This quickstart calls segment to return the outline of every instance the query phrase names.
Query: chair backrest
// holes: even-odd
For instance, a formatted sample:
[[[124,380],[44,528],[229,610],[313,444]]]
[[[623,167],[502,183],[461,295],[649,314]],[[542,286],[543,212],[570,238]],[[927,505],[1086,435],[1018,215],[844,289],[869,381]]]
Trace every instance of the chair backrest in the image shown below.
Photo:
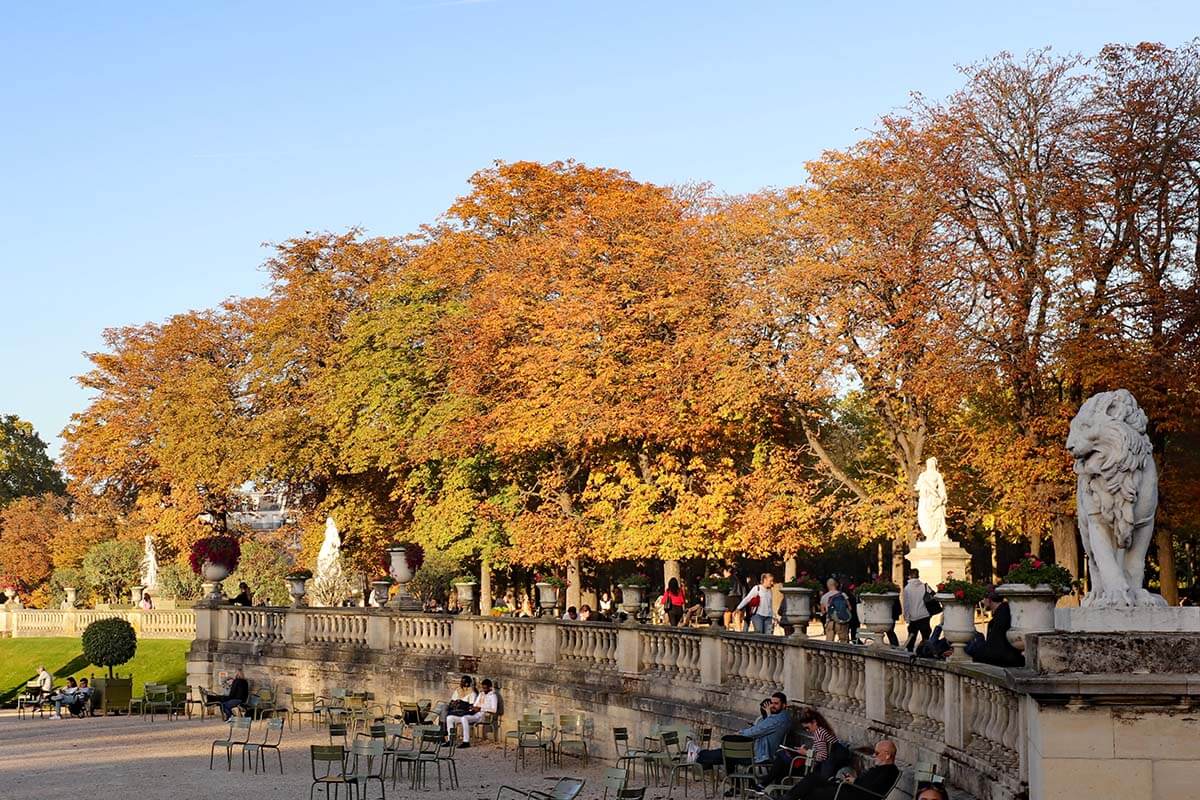
[[[277,746],[281,743],[284,727],[284,717],[273,717],[268,720],[266,730],[264,737],[264,744],[273,744]]]
[[[606,791],[611,790],[616,791],[624,788],[627,778],[628,770],[620,768],[606,768],[604,775],[604,786]]]
[[[560,778],[549,793],[550,797],[554,800],[572,800],[580,794],[585,783],[584,779],[568,778]]]
[[[420,753],[426,755],[436,754],[440,751],[443,741],[440,730],[427,728],[421,731],[419,749]]]
[[[314,781],[320,777],[327,776],[333,771],[333,764],[337,764],[337,771],[341,772],[345,757],[345,749],[339,745],[335,746],[311,745],[310,749],[313,777]],[[324,765],[324,771],[318,774],[318,765]]]
[[[680,735],[678,731],[674,730],[664,730],[661,735],[661,740],[664,751],[677,753],[680,749]]]
[[[315,710],[316,698],[315,693],[292,693],[292,707],[294,711],[311,712]],[[301,705],[308,706],[305,708],[300,708]]]
[[[373,739],[363,738],[354,740],[350,754],[353,758],[353,765],[350,771],[359,776],[369,775],[374,776],[380,773],[383,765],[384,743],[381,739]]]
[[[616,800],[644,800],[645,796],[646,786],[632,788],[625,788],[617,790],[616,796]]]
[[[733,737],[727,736],[722,738],[722,757],[727,766],[730,760],[737,759],[753,761],[754,755],[754,741],[744,737]]]
[[[230,721],[230,740],[248,742],[253,719],[247,716],[241,717],[233,717]]]
[[[533,737],[540,737],[543,729],[542,721],[538,720],[526,720],[524,719],[518,722],[518,731],[522,739],[528,736]]]
[[[343,723],[330,723],[329,728],[329,734],[330,744],[333,745],[334,739],[340,737],[342,741],[343,748],[347,742],[348,734],[347,724]]]
[[[698,746],[702,749],[706,749],[708,746],[711,740],[713,729],[711,726],[703,726],[698,729],[696,740]]]

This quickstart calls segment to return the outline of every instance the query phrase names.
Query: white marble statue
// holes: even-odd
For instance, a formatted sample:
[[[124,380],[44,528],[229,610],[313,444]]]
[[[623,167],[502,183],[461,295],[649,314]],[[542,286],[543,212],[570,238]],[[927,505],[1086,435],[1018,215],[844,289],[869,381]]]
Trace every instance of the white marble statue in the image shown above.
[[[158,568],[155,545],[152,535],[148,534],[144,537],[144,554],[142,562],[141,584],[146,591],[157,590],[157,572]]]
[[[937,468],[937,458],[929,457],[926,462],[926,468],[919,476],[916,482],[916,489],[919,495],[918,508],[918,523],[925,542],[939,543],[948,540],[945,515],[947,495],[943,479]]]
[[[1094,395],[1085,401],[1072,421],[1066,447],[1075,459],[1074,469],[1077,475],[1077,520],[1090,571],[1090,591],[1081,602],[1082,607],[1107,608],[1166,605],[1164,599],[1143,588],[1146,553],[1152,538],[1158,498],[1156,468],[1146,430],[1147,418],[1129,391],[1121,389]]]
[[[324,538],[317,557],[316,571],[310,587],[309,595],[314,605],[323,606],[339,606],[349,594],[351,588],[348,577],[344,574],[340,551],[341,535],[333,519],[330,515],[326,521]]]

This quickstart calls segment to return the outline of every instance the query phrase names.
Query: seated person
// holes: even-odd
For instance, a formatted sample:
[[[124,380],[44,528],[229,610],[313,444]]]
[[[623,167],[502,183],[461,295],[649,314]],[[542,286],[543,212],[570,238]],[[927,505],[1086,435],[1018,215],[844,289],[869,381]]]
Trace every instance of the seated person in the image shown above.
[[[983,602],[985,606],[991,613],[991,618],[988,623],[986,636],[980,647],[975,641],[968,648],[968,653],[977,662],[1003,667],[1020,667],[1024,665],[1024,655],[1007,640],[1007,635],[1012,623],[1011,611],[1008,602],[993,588],[988,591]]]
[[[230,684],[228,693],[224,695],[207,695],[207,700],[210,704],[214,702],[220,706],[223,719],[227,722],[233,715],[233,711],[237,708],[245,705],[249,696],[249,688],[242,669],[238,668],[233,679]]]
[[[800,724],[811,738],[811,746],[803,745],[797,748],[781,748],[775,756],[767,781],[767,785],[779,783],[786,777],[794,766],[802,766],[811,754],[812,768],[813,774],[826,778],[832,775],[841,764],[834,759],[834,749],[838,742],[837,737],[828,721],[814,708],[807,707],[800,713]]]
[[[73,701],[68,707],[69,712],[74,716],[82,717],[86,716],[88,704],[90,702],[94,689],[90,687],[88,678],[81,678]]]
[[[753,724],[739,731],[738,735],[750,738],[754,741],[754,760],[756,764],[770,763],[791,725],[791,718],[787,711],[787,696],[782,692],[776,692],[765,701],[766,709],[760,708],[761,718]],[[722,762],[722,749],[717,748],[698,751],[695,761],[707,769]]]
[[[477,696],[475,702],[467,712],[463,714],[450,713],[446,719],[448,733],[452,732],[455,725],[460,726],[461,736],[461,743],[459,747],[466,748],[470,746],[470,724],[482,721],[487,712],[495,714],[497,710],[497,698],[490,679],[484,679],[481,683],[482,692]]]
[[[896,746],[892,741],[884,739],[876,744],[874,750],[875,765],[853,780],[849,786],[839,787],[840,781],[818,775],[810,775],[795,785],[785,796],[786,800],[832,800],[836,794],[839,800],[876,800],[890,790],[899,775],[899,769],[895,766]]]
[[[69,706],[75,701],[75,695],[78,690],[76,680],[72,677],[68,677],[64,688],[58,692],[50,695],[48,699],[54,702],[54,711],[51,716],[52,719],[62,719],[61,712],[63,705]]]
[[[921,644],[917,649],[918,657],[934,659],[946,659],[952,651],[952,646],[945,637],[943,631],[943,626],[939,624],[934,627],[929,639]]]
[[[239,583],[239,594],[230,601],[232,605],[247,606],[252,606],[252,595],[247,583],[243,581]]]

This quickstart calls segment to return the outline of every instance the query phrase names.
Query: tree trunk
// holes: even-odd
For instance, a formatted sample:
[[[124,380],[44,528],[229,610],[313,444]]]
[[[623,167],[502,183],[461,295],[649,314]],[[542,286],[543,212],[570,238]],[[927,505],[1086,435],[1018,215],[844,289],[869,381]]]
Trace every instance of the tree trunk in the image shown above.
[[[663,561],[663,585],[665,589],[671,578],[680,579],[681,575],[679,561],[676,559],[667,559]]]
[[[795,554],[789,554],[785,557],[784,566],[784,582],[794,579],[798,573],[798,562]]]
[[[1042,541],[1042,531],[1039,529],[1035,529],[1029,532],[1030,552],[1036,557],[1040,557],[1040,552]]]
[[[899,586],[903,586],[905,582],[904,554],[907,536],[904,531],[898,531],[893,535],[892,542],[892,582]]]
[[[489,615],[493,604],[492,591],[492,573],[489,559],[482,557],[480,567],[479,613],[485,616]]]
[[[988,536],[990,555],[991,580],[994,585],[1001,583],[998,567],[998,547],[996,530],[991,529]]]
[[[566,594],[566,603],[568,607],[574,606],[577,609],[581,604],[581,595],[582,591],[581,580],[580,559],[576,556],[568,562],[566,579],[568,583]]]
[[[1179,590],[1173,548],[1173,542],[1170,530],[1164,526],[1158,526],[1155,535],[1158,557],[1160,588],[1161,595],[1171,607],[1177,605],[1179,600]]]
[[[1077,538],[1076,534],[1077,530],[1074,518],[1070,515],[1062,514],[1056,516],[1052,525],[1051,534],[1055,562],[1065,568],[1076,578],[1080,577]]]

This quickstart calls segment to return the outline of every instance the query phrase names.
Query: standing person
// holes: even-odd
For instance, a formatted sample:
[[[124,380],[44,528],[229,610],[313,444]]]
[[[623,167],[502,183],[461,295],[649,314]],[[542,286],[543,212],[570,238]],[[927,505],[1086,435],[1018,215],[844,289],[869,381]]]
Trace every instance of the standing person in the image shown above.
[[[895,625],[902,615],[902,607],[898,594],[892,602],[891,616],[892,620],[891,624],[885,633],[885,636],[892,647],[899,647],[898,638],[895,631]]]
[[[774,621],[772,604],[773,600],[773,594],[771,590],[774,583],[773,575],[768,572],[761,575],[760,582],[749,590],[737,606],[738,611],[745,608],[749,615],[747,629],[763,634],[773,633]]]
[[[819,605],[824,617],[826,640],[849,642],[849,624],[852,618],[852,614],[848,600],[841,590],[839,581],[833,577],[829,577],[826,582],[827,591],[822,595]]]
[[[686,609],[686,598],[677,578],[671,577],[662,596],[662,601],[670,626],[679,626]]]
[[[252,606],[252,595],[247,583],[243,581],[239,583],[239,594],[230,602],[235,605],[246,606]]]
[[[858,609],[859,602],[855,592],[855,584],[850,584],[843,592],[850,608],[851,616],[848,626],[848,638],[851,643],[857,644],[861,644],[858,635],[859,629],[861,625]]]
[[[908,632],[906,647],[911,653],[918,644],[917,637],[919,633],[922,643],[930,638],[930,614],[926,606],[925,598],[930,588],[920,579],[919,570],[914,568],[909,572],[909,579],[904,588],[902,594],[904,615],[907,622]]]
[[[612,616],[613,608],[613,602],[612,597],[609,591],[604,591],[601,595],[598,602],[598,609],[601,616],[606,619]]]

